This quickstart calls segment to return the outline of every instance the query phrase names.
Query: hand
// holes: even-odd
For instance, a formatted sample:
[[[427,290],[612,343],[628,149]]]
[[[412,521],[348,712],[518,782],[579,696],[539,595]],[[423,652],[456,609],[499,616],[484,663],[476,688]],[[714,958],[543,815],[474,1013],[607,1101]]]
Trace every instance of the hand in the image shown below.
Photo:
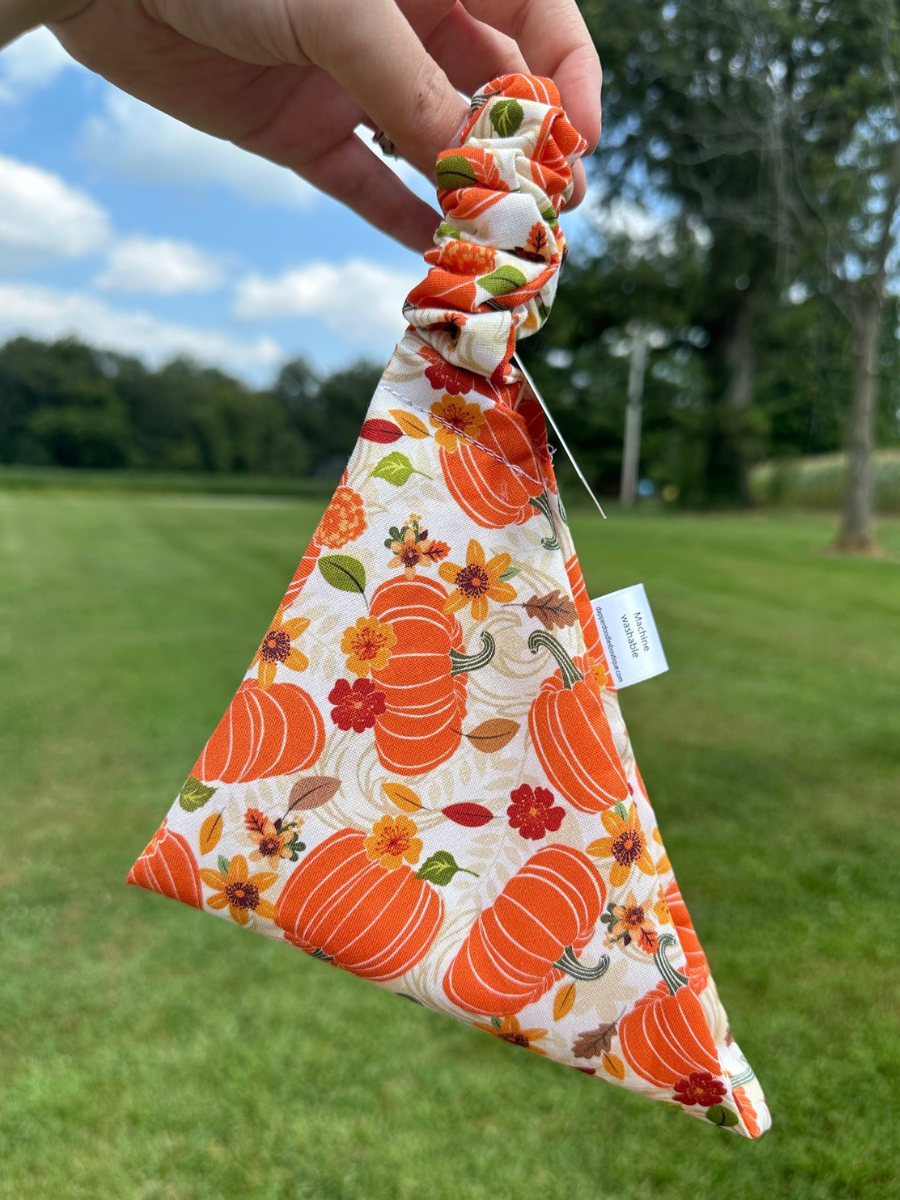
[[[600,63],[574,0],[45,0],[31,8],[33,24],[37,11],[72,57],[130,94],[195,127],[287,167],[418,253],[430,247],[439,215],[414,195],[353,129],[361,123],[382,129],[401,155],[433,181],[436,156],[451,143],[469,110],[456,88],[468,95],[498,74],[523,71],[551,77],[559,88],[568,117],[594,150],[600,136]],[[577,163],[572,207],[583,199],[583,167]],[[0,36],[4,31],[4,18],[22,0],[0,0]]]

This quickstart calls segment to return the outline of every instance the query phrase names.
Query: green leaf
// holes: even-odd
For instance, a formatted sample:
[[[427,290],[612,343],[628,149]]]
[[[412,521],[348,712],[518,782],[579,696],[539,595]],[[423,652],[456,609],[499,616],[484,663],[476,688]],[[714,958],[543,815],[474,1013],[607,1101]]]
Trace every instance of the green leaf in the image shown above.
[[[491,109],[489,115],[491,124],[498,135],[502,137],[511,137],[518,131],[524,117],[524,112],[518,101],[512,97],[497,101]]]
[[[504,265],[492,273],[477,280],[478,284],[494,296],[504,295],[526,284],[527,279],[524,273],[516,267],[509,265]]]
[[[350,592],[364,592],[366,581],[365,570],[363,564],[351,556],[335,554],[321,557],[317,560],[319,569],[327,583],[338,590]]]
[[[552,205],[548,205],[545,209],[540,212],[541,217],[552,227],[556,227],[558,223],[558,220],[556,212]]]
[[[618,801],[614,807],[614,810],[621,819],[627,819],[628,814],[628,810],[622,801]]]
[[[409,458],[398,450],[390,453],[380,460],[372,471],[370,476],[382,478],[395,485],[400,486],[406,483],[414,469]]]
[[[435,232],[435,239],[446,236],[458,239],[461,237],[461,231],[447,222],[441,222]]]
[[[195,777],[190,776],[184,785],[179,796],[179,803],[185,811],[192,812],[197,810],[207,803],[217,789],[207,786]]]
[[[735,1126],[739,1123],[739,1119],[736,1113],[722,1105],[714,1105],[706,1110],[705,1117],[715,1124],[724,1127],[730,1127]]]
[[[441,190],[450,190],[473,185],[476,181],[474,169],[472,165],[464,155],[449,155],[442,158],[437,162],[435,174],[437,187]]]
[[[221,853],[218,857],[218,867],[222,875],[227,877],[229,868],[229,859]]]
[[[416,878],[423,879],[440,886],[448,884],[458,871],[466,871],[471,874],[476,874],[459,866],[450,852],[441,850],[436,852],[429,857],[416,874]]]
[[[504,571],[499,577],[501,581],[507,581],[515,577],[519,573],[519,569],[511,566]]]

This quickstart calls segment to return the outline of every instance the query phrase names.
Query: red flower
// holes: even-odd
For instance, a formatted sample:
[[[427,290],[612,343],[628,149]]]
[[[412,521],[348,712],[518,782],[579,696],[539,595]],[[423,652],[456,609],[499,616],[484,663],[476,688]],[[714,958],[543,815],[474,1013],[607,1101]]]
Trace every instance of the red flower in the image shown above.
[[[680,1079],[674,1086],[674,1099],[685,1106],[700,1105],[707,1108],[720,1103],[726,1094],[726,1087],[708,1072],[692,1072],[688,1077]]]
[[[522,836],[528,839],[538,839],[544,836],[547,831],[558,831],[566,811],[560,806],[554,806],[554,795],[549,789],[541,787],[533,788],[529,785],[524,784],[511,792],[512,803],[507,810],[510,826],[519,831]]]
[[[385,693],[376,687],[372,679],[358,678],[351,685],[346,679],[338,679],[328,695],[329,701],[335,706],[331,713],[333,721],[343,730],[353,729],[358,733],[374,726],[377,715],[385,711],[386,703]]]

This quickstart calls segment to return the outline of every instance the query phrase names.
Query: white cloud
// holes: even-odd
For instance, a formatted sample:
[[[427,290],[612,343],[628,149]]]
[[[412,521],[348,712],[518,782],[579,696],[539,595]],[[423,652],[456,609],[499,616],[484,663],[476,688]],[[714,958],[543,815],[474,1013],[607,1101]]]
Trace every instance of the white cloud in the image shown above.
[[[41,27],[24,35],[0,51],[0,104],[11,105],[20,102],[39,89],[53,83],[62,70],[79,66],[66,52],[48,29]]]
[[[37,262],[78,257],[92,252],[103,246],[111,236],[110,224],[106,213],[92,198],[68,185],[58,176],[41,168],[0,155],[0,265],[16,270]]]
[[[400,333],[407,323],[402,315],[402,304],[408,292],[421,278],[422,272],[408,273],[362,259],[352,259],[340,265],[323,262],[314,262],[272,278],[250,275],[238,284],[232,310],[234,316],[246,321],[291,316],[315,316],[352,339],[369,341],[372,335],[387,330]]]
[[[171,295],[187,292],[201,292],[214,290],[222,284],[224,277],[223,263],[217,258],[191,243],[162,238],[154,239],[142,236],[121,238],[111,249],[106,268],[95,280],[96,285],[104,289],[124,293]]]
[[[125,93],[108,89],[104,112],[89,118],[84,125],[78,147],[81,154],[95,164],[114,174],[141,182],[225,186],[256,203],[296,207],[308,206],[317,196],[315,189],[287,169],[240,149],[232,143],[207,135],[139,101]]]
[[[260,338],[252,342],[242,342],[225,333],[167,322],[145,312],[119,310],[87,294],[27,285],[0,285],[0,340],[21,334],[48,340],[73,335],[94,345],[136,355],[155,365],[181,353],[249,377],[257,377],[261,368],[275,367],[284,357],[281,349],[271,338]]]

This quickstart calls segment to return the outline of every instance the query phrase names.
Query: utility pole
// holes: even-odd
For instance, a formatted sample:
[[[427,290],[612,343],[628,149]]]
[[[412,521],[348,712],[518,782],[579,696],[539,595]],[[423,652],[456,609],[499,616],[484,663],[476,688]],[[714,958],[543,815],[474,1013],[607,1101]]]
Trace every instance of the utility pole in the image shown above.
[[[643,392],[650,339],[650,330],[647,325],[629,322],[626,331],[631,335],[629,372],[622,468],[620,490],[620,504],[626,508],[633,506],[636,492],[640,452]]]

